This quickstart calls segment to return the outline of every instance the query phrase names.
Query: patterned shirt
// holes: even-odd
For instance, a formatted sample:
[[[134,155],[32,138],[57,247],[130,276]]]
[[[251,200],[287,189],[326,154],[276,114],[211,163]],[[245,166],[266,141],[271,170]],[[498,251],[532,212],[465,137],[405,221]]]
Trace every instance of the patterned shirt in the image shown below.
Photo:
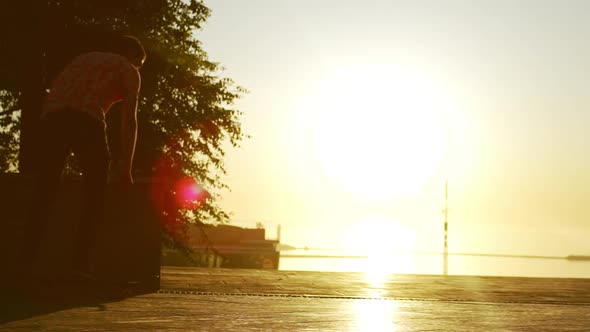
[[[138,70],[124,57],[113,53],[91,52],[77,56],[56,76],[52,83],[43,108],[42,117],[49,112],[59,111],[67,108],[85,112],[104,123],[106,113],[113,104],[127,98],[133,98],[137,101],[141,80]]]

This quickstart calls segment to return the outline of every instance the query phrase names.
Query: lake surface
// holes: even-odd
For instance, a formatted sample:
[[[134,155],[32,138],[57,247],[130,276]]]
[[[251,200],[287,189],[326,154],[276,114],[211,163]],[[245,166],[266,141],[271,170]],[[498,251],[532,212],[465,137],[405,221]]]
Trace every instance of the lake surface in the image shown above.
[[[424,253],[381,253],[365,255],[356,253],[328,250],[293,250],[281,253],[279,270],[304,271],[358,272],[381,273],[424,274],[442,274],[444,270],[444,259],[442,254]],[[448,255],[448,274],[457,275],[511,276],[532,277],[579,278],[590,278],[590,261],[573,261],[562,258],[549,258],[545,257],[533,258],[529,256],[510,256]]]

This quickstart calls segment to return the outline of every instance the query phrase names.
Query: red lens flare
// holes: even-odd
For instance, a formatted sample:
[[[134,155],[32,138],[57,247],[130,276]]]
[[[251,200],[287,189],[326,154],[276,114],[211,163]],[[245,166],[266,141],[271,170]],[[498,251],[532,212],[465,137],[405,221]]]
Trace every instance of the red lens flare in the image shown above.
[[[211,195],[197,183],[196,180],[190,177],[183,177],[175,183],[174,189],[175,193],[175,200],[178,207],[185,208],[196,208],[206,199]]]

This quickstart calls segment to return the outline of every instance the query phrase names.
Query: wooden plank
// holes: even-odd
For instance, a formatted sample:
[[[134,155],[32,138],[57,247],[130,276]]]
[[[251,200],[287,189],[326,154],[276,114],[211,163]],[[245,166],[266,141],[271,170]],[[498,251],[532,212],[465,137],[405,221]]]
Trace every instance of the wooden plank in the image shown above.
[[[409,299],[476,302],[565,303],[590,304],[590,279],[493,277],[468,276],[418,275],[406,275],[390,274],[375,276],[361,273],[311,272],[233,269],[193,269],[169,267],[163,267],[162,289],[201,292],[209,291],[223,293],[238,289],[240,293],[252,293],[296,295],[300,294],[357,297],[386,297],[400,299]]]
[[[590,279],[560,279],[406,275],[388,275],[377,278],[359,273],[298,272],[263,270],[243,270],[164,267],[162,271],[162,292],[132,297],[118,301],[91,299],[66,300],[62,299],[13,300],[9,306],[3,301],[4,310],[0,326],[0,331],[105,331],[131,331],[146,330],[169,331],[273,331],[278,330],[301,331],[459,331],[585,331],[590,325]]]
[[[140,330],[161,331],[287,331],[475,331],[584,331],[590,325],[589,306],[517,304],[483,304],[459,302],[388,300],[353,300],[347,299],[267,297],[257,296],[208,296],[153,294],[128,299],[120,302],[88,304],[52,312],[22,320],[8,322],[0,326],[0,331],[136,331]]]

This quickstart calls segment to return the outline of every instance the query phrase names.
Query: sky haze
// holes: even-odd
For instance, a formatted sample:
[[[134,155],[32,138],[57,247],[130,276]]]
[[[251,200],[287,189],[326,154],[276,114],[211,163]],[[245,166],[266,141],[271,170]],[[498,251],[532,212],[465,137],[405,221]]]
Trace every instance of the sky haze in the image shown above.
[[[233,213],[234,223],[253,226],[256,221],[283,227],[283,242],[297,246],[366,248],[373,241],[387,242],[385,249],[442,251],[442,213],[445,178],[450,182],[450,251],[551,255],[590,254],[590,146],[589,127],[590,22],[587,18],[590,1],[334,1],[218,0],[205,2],[212,10],[212,17],[196,35],[211,58],[226,67],[225,73],[251,92],[237,103],[243,113],[244,130],[253,137],[243,142],[242,148],[227,151],[227,182],[233,190],[224,194],[222,206]]]

